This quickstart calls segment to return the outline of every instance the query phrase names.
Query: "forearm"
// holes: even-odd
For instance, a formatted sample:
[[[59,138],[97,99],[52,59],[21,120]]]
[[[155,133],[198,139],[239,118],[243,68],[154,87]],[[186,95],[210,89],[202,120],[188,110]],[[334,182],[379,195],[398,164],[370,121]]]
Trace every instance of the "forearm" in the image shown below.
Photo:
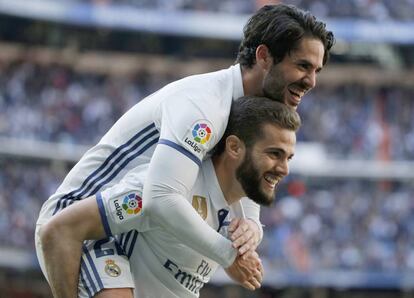
[[[64,231],[55,227],[45,224],[40,231],[42,247],[45,265],[48,277],[49,284],[51,288],[54,297],[65,298],[70,298],[77,297],[78,282],[80,267],[80,263],[82,247],[83,242],[78,240],[71,239]]]
[[[152,218],[156,218],[157,222],[167,231],[175,236],[181,242],[195,250],[201,254],[215,261],[225,267],[227,267],[232,264],[236,256],[236,250],[232,248],[232,243],[227,239],[215,231],[194,212],[187,211],[194,211],[192,206],[185,199],[175,195],[163,195],[162,200],[155,200],[151,213]]]
[[[94,197],[90,197],[74,204],[52,217],[49,222],[42,226],[40,232],[40,237],[43,255],[49,283],[54,297],[63,298],[70,298],[77,297],[78,293],[78,284],[82,251],[83,241],[87,239],[100,239],[105,237],[105,233],[101,221],[97,204]]]
[[[198,168],[193,161],[178,152],[172,159],[171,157],[175,152],[168,148],[158,146],[150,165],[147,179],[144,185],[144,190],[143,194],[144,202],[144,212],[148,212],[147,214],[167,231],[172,234],[184,244],[188,246],[207,257],[226,267],[233,263],[236,256],[236,251],[232,247],[231,242],[211,228],[197,213],[185,197],[189,192],[188,185],[192,186],[197,176]],[[178,168],[181,173],[176,174]],[[157,156],[162,153],[164,153],[164,156]]]

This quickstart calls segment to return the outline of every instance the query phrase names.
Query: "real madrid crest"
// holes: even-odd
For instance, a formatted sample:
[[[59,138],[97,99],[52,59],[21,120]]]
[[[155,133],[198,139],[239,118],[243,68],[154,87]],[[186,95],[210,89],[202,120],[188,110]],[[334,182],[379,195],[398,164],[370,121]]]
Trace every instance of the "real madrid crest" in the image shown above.
[[[114,260],[109,259],[105,261],[106,265],[104,269],[107,274],[112,277],[117,277],[121,274],[121,270],[119,266],[116,264]]]
[[[192,205],[194,208],[203,219],[204,221],[207,217],[207,205],[206,198],[205,198],[201,196],[194,195],[192,201]]]

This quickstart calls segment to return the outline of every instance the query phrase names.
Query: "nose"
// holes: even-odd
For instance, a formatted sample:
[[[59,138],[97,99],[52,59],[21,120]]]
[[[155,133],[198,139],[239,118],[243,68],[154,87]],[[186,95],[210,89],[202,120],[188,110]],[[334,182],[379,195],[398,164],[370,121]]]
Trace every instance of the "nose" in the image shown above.
[[[315,71],[312,71],[308,73],[305,78],[304,81],[308,89],[311,89],[315,87],[316,85],[316,75]]]
[[[276,166],[276,170],[279,175],[283,175],[283,177],[287,176],[289,173],[289,167],[288,160],[286,159],[282,159],[284,160],[279,160]]]

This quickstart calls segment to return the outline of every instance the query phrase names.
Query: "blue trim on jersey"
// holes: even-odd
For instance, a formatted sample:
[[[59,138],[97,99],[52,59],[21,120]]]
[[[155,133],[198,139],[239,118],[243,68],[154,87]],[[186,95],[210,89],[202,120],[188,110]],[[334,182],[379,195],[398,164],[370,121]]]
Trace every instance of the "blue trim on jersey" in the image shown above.
[[[84,275],[84,270],[82,270],[82,265],[83,261],[81,258],[81,269],[80,276],[81,282],[83,285],[83,287],[86,291],[88,296],[91,297],[93,296],[91,290],[90,290],[88,285],[83,275]]]
[[[91,275],[89,272],[87,267],[86,264],[82,258],[81,263],[81,267],[83,270],[89,283],[92,288],[93,293],[91,293],[91,297],[94,293],[96,293],[97,290]],[[85,287],[89,290],[87,291],[90,292],[88,287]],[[85,284],[86,286],[86,283]]]
[[[128,258],[130,258],[133,252],[133,250],[135,246],[135,245],[139,232],[135,230],[133,232],[134,234],[132,239],[131,242],[128,253],[127,254]]]
[[[101,217],[102,222],[105,232],[108,237],[113,236],[111,232],[110,228],[106,214],[105,209],[103,202],[101,193],[97,193],[96,196],[96,200],[98,205],[98,209]]]
[[[90,195],[91,195],[97,192],[103,186],[115,178],[119,173],[122,170],[126,167],[128,163],[140,155],[148,149],[154,145],[158,143],[158,138],[154,139],[145,146],[143,148],[127,159],[118,167],[116,171],[114,171],[112,175],[100,183],[92,190]],[[82,198],[80,197],[76,198],[75,199],[75,200],[79,200]]]
[[[103,172],[100,176],[95,178],[88,187],[75,197],[67,199],[68,200],[72,199],[73,200],[78,200],[83,197],[87,197],[94,194],[104,185],[110,181],[132,160],[143,153],[150,147],[156,144],[159,138],[154,139],[135,154],[126,159],[127,160],[120,165],[116,164],[122,161],[122,159],[130,153],[137,149],[137,147],[141,145],[150,138],[159,133],[155,130],[149,134],[138,143],[123,153]],[[116,167],[116,171],[113,172],[110,177],[100,183],[96,186],[94,185],[101,179],[102,179],[114,169]],[[67,201],[63,203],[62,209],[66,207]],[[90,191],[88,190],[95,186],[95,188]],[[85,195],[88,191],[90,194]]]
[[[123,233],[117,238],[117,236],[115,236],[115,239],[116,237],[118,242],[122,247],[123,238],[124,240],[125,233]]]
[[[175,149],[183,154],[189,158],[193,161],[199,166],[201,166],[201,160],[182,146],[175,143],[169,140],[164,139],[160,139],[158,142],[158,144],[163,144]]]
[[[99,287],[98,291],[104,288],[102,281],[98,273],[95,265],[93,262],[93,260],[89,253],[88,249],[84,246],[83,247],[83,251],[87,259],[95,277]]]
[[[53,214],[69,205],[74,201],[94,194],[106,183],[107,183],[117,175],[130,161],[138,156],[153,145],[157,143],[159,137],[159,133],[154,124],[150,124],[135,135],[125,143],[114,150],[98,168],[85,179],[80,187],[66,194],[59,199]],[[142,146],[149,139],[157,135],[156,139],[151,140],[148,144],[141,148],[132,156],[128,158],[123,162],[127,155]],[[104,179],[114,168],[118,169],[107,179],[103,181],[96,186],[96,183],[100,180]],[[87,195],[85,195],[92,187],[94,189]],[[122,153],[122,149],[126,149]],[[122,165],[118,165],[121,161]]]
[[[131,236],[132,231],[133,232],[132,230],[128,232],[127,231],[126,236],[121,243],[121,246],[125,253],[127,250],[127,248],[128,242]]]
[[[121,233],[123,234],[114,235],[113,237],[119,248],[120,249],[122,250],[123,254],[123,255],[127,256],[126,255],[125,251],[122,245],[122,241],[124,237],[125,233]]]
[[[83,285],[83,289],[84,288],[89,297],[92,297],[92,292],[90,291],[85,279],[83,277],[82,271],[81,269],[80,278]]]

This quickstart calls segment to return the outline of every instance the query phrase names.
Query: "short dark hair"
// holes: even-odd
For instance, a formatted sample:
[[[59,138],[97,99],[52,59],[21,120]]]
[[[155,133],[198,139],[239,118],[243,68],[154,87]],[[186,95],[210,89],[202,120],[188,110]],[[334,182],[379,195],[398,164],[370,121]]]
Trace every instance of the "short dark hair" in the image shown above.
[[[269,99],[265,97],[253,96],[245,96],[238,99],[232,103],[230,114],[226,130],[223,136],[214,149],[213,155],[220,155],[225,149],[226,138],[230,135],[235,135],[240,138],[249,149],[257,140],[263,136],[262,127],[266,124],[271,124],[276,125],[283,129],[287,129],[296,132],[299,128],[301,124],[301,120],[299,114],[292,108],[284,104]]]
[[[244,27],[244,36],[239,47],[239,52],[236,62],[244,66],[251,68],[256,62],[255,54],[258,46],[262,44],[266,45],[272,55],[275,64],[283,60],[286,55],[298,47],[299,42],[305,37],[312,37],[321,40],[324,46],[324,50],[323,65],[325,65],[329,58],[329,52],[335,41],[334,34],[326,29],[326,24],[318,20],[310,12],[304,11],[292,5],[279,4],[277,5],[268,5],[264,6],[253,15]]]

